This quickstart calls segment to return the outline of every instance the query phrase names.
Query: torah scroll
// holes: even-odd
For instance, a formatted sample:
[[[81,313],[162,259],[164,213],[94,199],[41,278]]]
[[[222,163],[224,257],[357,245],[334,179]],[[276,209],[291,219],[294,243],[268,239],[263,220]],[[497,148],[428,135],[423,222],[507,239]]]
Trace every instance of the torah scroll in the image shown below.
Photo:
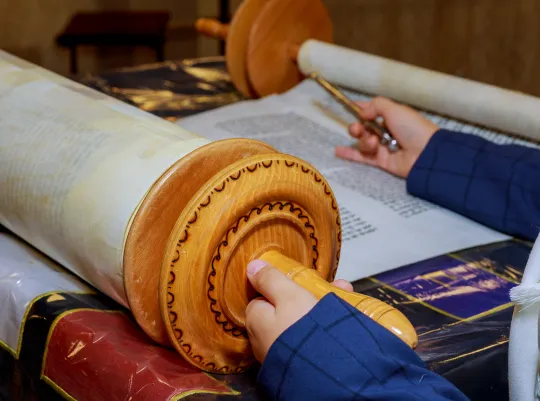
[[[1,224],[126,307],[129,303],[124,286],[124,252],[128,231],[135,213],[151,187],[174,163],[190,152],[208,143],[205,139],[173,127],[160,119],[61,77],[4,53],[0,53],[0,212]]]
[[[366,53],[315,40],[307,40],[300,48],[298,55],[298,67],[305,76],[315,71],[334,84],[365,93],[386,97],[422,109],[499,130],[505,133],[526,137],[536,141],[540,141],[540,99],[520,93],[407,64]]]
[[[145,331],[158,342],[168,343],[164,327],[156,316],[160,316],[157,295],[159,271],[168,237],[183,207],[200,185],[222,167],[240,158],[271,151],[270,147],[258,142],[239,140],[234,142],[234,150],[224,151],[219,142],[215,143],[138,109],[2,52],[0,56],[0,206],[0,223],[17,235],[124,306],[130,308]]]
[[[328,182],[313,166],[297,157],[280,153],[264,142],[235,138],[212,142],[113,99],[1,52],[0,62],[0,224],[132,311],[136,320],[148,335],[162,344],[171,345],[191,363],[207,371],[219,373],[237,373],[245,371],[255,360],[245,328],[245,309],[255,294],[246,277],[246,267],[250,260],[260,258],[271,262],[293,280],[319,298],[331,291],[391,331],[412,347],[417,345],[416,331],[404,315],[392,306],[366,295],[343,292],[328,283],[336,274],[341,248],[341,228],[339,208]]]

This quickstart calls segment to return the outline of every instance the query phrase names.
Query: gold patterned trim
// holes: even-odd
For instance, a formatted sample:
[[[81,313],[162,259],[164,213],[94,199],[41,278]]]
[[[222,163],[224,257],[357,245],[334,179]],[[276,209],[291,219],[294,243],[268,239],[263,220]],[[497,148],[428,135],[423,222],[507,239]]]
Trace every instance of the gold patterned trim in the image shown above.
[[[242,394],[236,390],[230,389],[230,392],[223,392],[212,390],[189,390],[175,395],[170,398],[170,401],[177,401],[182,400],[190,396],[200,394],[206,394],[223,395],[227,395],[238,396]]]
[[[90,295],[95,294],[93,291],[89,292],[79,291],[81,292],[73,291],[75,292],[61,291],[56,290],[52,291],[46,292],[35,297],[30,301],[20,322],[19,332],[16,350],[12,349],[8,344],[1,340],[0,341],[0,347],[4,349],[10,353],[17,360],[19,359],[22,343],[26,321],[29,313],[34,304],[43,298],[53,295],[60,294]]]

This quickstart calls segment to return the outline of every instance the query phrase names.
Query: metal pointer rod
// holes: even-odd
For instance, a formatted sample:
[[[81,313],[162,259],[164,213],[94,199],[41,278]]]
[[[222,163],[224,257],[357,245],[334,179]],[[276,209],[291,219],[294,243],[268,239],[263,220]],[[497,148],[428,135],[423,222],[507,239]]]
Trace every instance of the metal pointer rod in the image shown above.
[[[391,152],[397,152],[400,148],[399,143],[393,137],[384,127],[373,121],[366,120],[361,117],[361,108],[348,98],[338,89],[316,73],[314,72],[308,76],[315,81],[328,92],[338,101],[354,114],[363,125],[369,130],[378,136],[380,139],[381,144],[386,145]]]

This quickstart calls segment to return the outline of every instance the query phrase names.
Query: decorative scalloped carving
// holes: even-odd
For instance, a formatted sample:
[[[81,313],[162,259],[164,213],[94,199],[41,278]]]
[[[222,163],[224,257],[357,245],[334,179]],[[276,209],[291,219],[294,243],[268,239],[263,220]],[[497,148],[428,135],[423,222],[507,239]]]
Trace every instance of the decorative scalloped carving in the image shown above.
[[[211,204],[212,195],[217,195],[225,191],[230,181],[238,181],[246,174],[251,174],[262,168],[267,169],[271,168],[274,164],[279,165],[280,160],[264,162],[257,162],[230,175],[224,181],[214,188],[204,201],[200,203],[184,230],[182,236],[177,242],[177,249],[174,258],[171,262],[170,266],[167,297],[167,304],[169,311],[169,318],[175,337],[182,348],[191,359],[205,369],[223,373],[240,373],[246,370],[242,367],[235,369],[228,366],[217,367],[213,362],[207,361],[193,350],[192,345],[184,342],[182,329],[178,327],[179,321],[177,313],[172,310],[174,305],[174,295],[171,291],[176,278],[172,270],[181,259],[179,250],[189,239],[189,230],[197,224],[199,215]],[[338,211],[338,205],[331,191],[324,180],[309,167],[295,161],[290,162],[285,160],[284,164],[289,168],[294,168],[313,177],[314,181],[322,186],[325,194],[330,198],[332,210]],[[214,261],[220,261],[219,246],[212,263],[212,270],[208,277],[208,283],[212,290],[208,289],[208,297],[215,305],[217,301],[209,296],[213,289],[212,278],[217,274],[214,265]],[[315,267],[318,256],[317,245],[318,241],[315,235],[314,228],[308,220],[304,226],[312,230],[311,237],[313,241],[314,263]],[[341,245],[341,225],[339,212],[336,219],[338,230],[337,239],[339,243],[335,257],[335,266],[337,267],[339,261]],[[230,229],[228,233],[238,229],[237,225],[242,220],[248,221],[253,212],[260,214],[266,205],[252,209],[247,215],[240,218],[235,226]],[[234,336],[242,336],[244,332],[228,328],[218,319],[221,313],[212,309],[216,317],[216,322],[222,325],[225,330],[229,329]],[[283,206],[295,204],[289,202],[276,202],[272,204]],[[330,275],[332,279],[336,276],[336,268]],[[227,244],[227,236],[220,245]],[[300,216],[302,213],[301,209],[295,205],[300,211]],[[291,213],[293,209],[291,205]]]
[[[292,215],[304,222],[304,227],[311,231],[309,235],[312,241],[312,250],[313,254],[312,267],[316,268],[319,256],[318,247],[318,240],[315,233],[315,229],[305,212],[301,207],[291,202],[287,202],[275,201],[277,202],[267,203],[262,206],[251,209],[249,213],[240,217],[233,226],[228,229],[226,234],[217,249],[212,259],[210,272],[207,279],[208,284],[207,295],[210,302],[210,308],[215,317],[216,323],[222,327],[224,331],[235,337],[243,336],[247,338],[246,330],[238,327],[223,316],[224,314],[220,308],[218,302],[213,293],[215,289],[214,282],[214,278],[217,274],[218,266],[222,259],[222,250],[227,247],[243,224],[247,224],[254,214],[259,216],[267,212],[272,212],[277,206],[280,211],[288,211]]]

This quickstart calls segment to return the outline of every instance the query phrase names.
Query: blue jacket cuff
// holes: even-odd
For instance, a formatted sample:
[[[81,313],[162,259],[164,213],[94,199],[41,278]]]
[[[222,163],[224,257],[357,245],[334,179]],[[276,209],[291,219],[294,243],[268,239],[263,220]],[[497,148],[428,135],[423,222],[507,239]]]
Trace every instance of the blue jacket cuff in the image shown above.
[[[464,396],[445,380],[427,369],[414,351],[393,334],[334,295],[329,293],[310,312],[282,334],[271,347],[261,368],[258,378],[259,383],[271,400],[349,400],[364,397],[375,400],[465,400]]]
[[[434,134],[413,166],[407,178],[407,191],[412,195],[426,199],[431,198],[430,185],[430,179],[433,175],[434,170],[440,168],[441,163],[446,167],[456,163],[456,159],[464,156],[459,152],[464,149],[455,149],[460,147],[460,141],[466,141],[470,135],[463,138],[464,134],[444,129],[440,129]],[[444,147],[450,139],[454,145],[451,154]],[[466,156],[469,159],[474,158],[474,154]]]
[[[495,230],[511,235],[534,241],[538,235],[540,223],[540,193],[537,189],[537,184],[540,180],[540,151],[534,148],[516,145],[499,145],[475,135],[441,129],[435,133],[415,163],[407,179],[407,190],[410,194],[431,202],[467,217]]]

